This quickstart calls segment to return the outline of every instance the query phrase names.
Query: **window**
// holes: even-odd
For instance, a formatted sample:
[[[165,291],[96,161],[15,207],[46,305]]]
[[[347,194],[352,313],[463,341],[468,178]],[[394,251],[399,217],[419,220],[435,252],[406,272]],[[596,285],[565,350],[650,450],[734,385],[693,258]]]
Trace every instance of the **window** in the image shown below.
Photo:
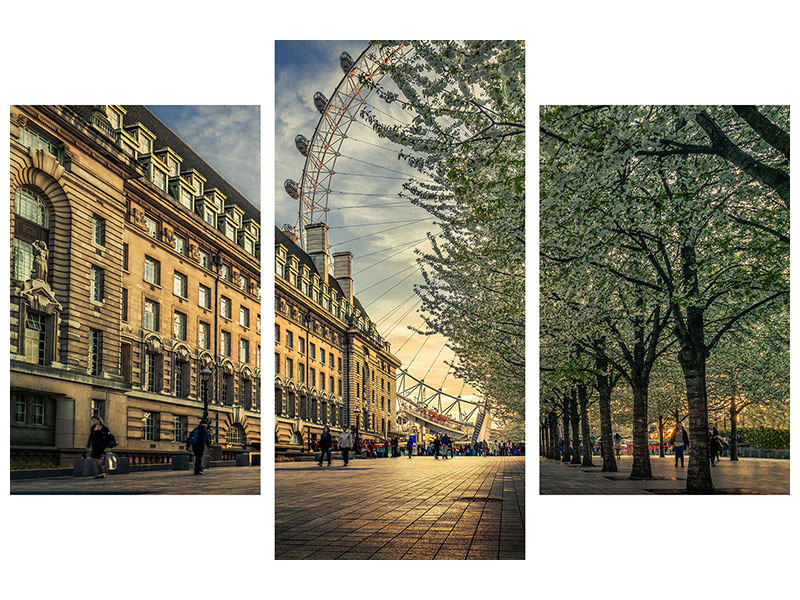
[[[231,300],[225,296],[221,296],[220,301],[220,315],[228,319],[231,319],[232,311],[232,307]]]
[[[230,268],[229,266],[225,264],[221,264],[219,269],[219,273],[221,278],[226,281],[230,281]]]
[[[228,430],[226,436],[226,441],[228,445],[243,446],[245,443],[245,434],[244,430],[242,426],[238,424],[232,424]]]
[[[329,366],[332,370],[334,367],[334,356],[332,352],[330,352],[328,353],[329,361]]]
[[[342,359],[341,357],[337,357],[337,369],[340,374],[342,371]]]
[[[256,322],[256,331],[259,335],[261,332],[261,320],[260,315],[257,315]]]
[[[189,392],[190,366],[188,361],[184,361],[176,360],[174,367],[175,389],[175,396],[184,398],[187,397]]]
[[[220,351],[223,356],[230,357],[231,355],[231,336],[230,332],[221,331],[220,338],[220,344],[221,348]]]
[[[245,339],[240,339],[239,354],[239,362],[244,363],[249,363],[249,341]]]
[[[16,214],[44,228],[48,228],[48,216],[45,204],[41,196],[29,188],[22,187],[17,189],[15,206],[16,210]]]
[[[275,327],[275,334],[274,339],[276,343],[280,343],[280,327],[276,322]]]
[[[98,330],[89,328],[89,359],[90,375],[99,375],[102,367],[102,333]]]
[[[325,358],[325,350],[322,348],[320,348],[319,353],[319,359],[322,364],[323,365],[324,365],[326,361]]]
[[[173,318],[173,337],[178,340],[186,341],[187,331],[187,316],[183,313],[175,310]]]
[[[316,373],[314,369],[310,367],[309,372],[309,384],[312,388],[316,386]]]
[[[13,241],[13,250],[14,278],[21,281],[26,281],[32,277],[33,265],[33,247],[31,243],[15,237]]]
[[[164,172],[154,167],[152,170],[152,181],[159,189],[164,190],[166,186],[165,183],[166,178]]]
[[[146,390],[152,392],[158,391],[158,375],[157,368],[158,366],[157,361],[158,355],[151,353],[146,353]]]
[[[24,395],[20,394],[13,394],[16,398],[15,405],[15,423],[20,423],[24,424],[26,422],[27,412],[27,403]]]
[[[325,378],[324,373],[320,372],[320,387],[321,391],[325,392]]]
[[[152,142],[149,138],[145,136],[140,132],[138,133],[139,149],[140,154],[150,154],[152,147]]]
[[[225,233],[226,237],[232,241],[236,242],[236,229],[232,224],[228,223],[226,223],[225,228]]]
[[[36,150],[43,150],[56,157],[59,163],[63,162],[63,158],[60,145],[48,136],[33,129],[29,128],[20,128],[20,136],[17,140],[27,147]]]
[[[104,270],[92,264],[90,273],[91,291],[91,299],[96,302],[102,302],[104,298]]]
[[[190,210],[193,208],[192,196],[191,191],[181,188],[180,199],[181,204],[185,207]]]
[[[222,403],[225,405],[233,405],[233,375],[223,375],[222,379],[221,394]]]
[[[306,350],[305,338],[301,337],[298,337],[298,352],[301,354],[305,354]]]
[[[147,441],[155,441],[155,413],[151,412],[145,412],[143,416],[143,439]]]
[[[127,243],[123,243],[123,270],[128,271],[129,269],[129,246]]]
[[[301,383],[305,383],[306,379],[305,376],[306,370],[305,372],[306,366],[302,363],[298,363],[298,381]]]
[[[286,330],[285,335],[286,335],[286,339],[285,343],[287,347],[291,349],[294,347],[293,344],[293,332]]]
[[[249,328],[250,324],[250,313],[249,309],[243,306],[240,306],[240,324],[242,327]]]
[[[188,255],[187,254],[188,246],[186,238],[176,234],[174,236],[175,243],[174,241],[176,252],[184,256]]]
[[[251,398],[252,400],[252,382],[247,379],[240,379],[239,394],[240,392],[239,404],[246,409],[250,409],[252,405]]]
[[[193,178],[193,183],[195,196],[199,196],[198,197],[203,195],[203,181],[196,177]]]
[[[215,227],[215,213],[208,209],[205,209],[205,218],[204,218],[207,223],[213,227]]]
[[[187,417],[179,416],[173,416],[173,442],[181,444],[184,443],[187,437],[187,421],[188,421]]]
[[[198,304],[204,308],[209,309],[211,308],[211,292],[210,288],[202,284],[199,284],[198,299]]]
[[[254,254],[254,245],[251,239],[245,237],[244,240],[244,248],[246,252],[252,255]]]
[[[45,421],[45,417],[44,413],[45,409],[45,399],[41,396],[34,396],[33,401],[33,418],[32,423],[35,425],[44,425]]]
[[[312,361],[316,358],[316,347],[314,343],[310,342],[309,345],[309,356]]]
[[[98,245],[105,246],[105,219],[94,214],[92,222],[92,238],[94,243]]]
[[[200,321],[198,331],[198,347],[205,349],[210,349],[210,324],[205,322]]]
[[[187,276],[176,271],[174,273],[173,286],[173,290],[174,294],[182,298],[186,298],[188,293],[187,291],[188,285],[188,280]]]
[[[211,261],[209,253],[202,250],[199,250],[200,263],[202,267],[206,269],[210,269]]]
[[[145,256],[144,267],[144,280],[155,285],[160,285],[160,262],[157,260],[147,256]]]
[[[148,216],[145,216],[145,223],[147,235],[154,239],[159,239],[160,235],[160,222]]]
[[[145,299],[144,304],[144,329],[152,331],[159,331],[159,304],[153,300]]]
[[[28,361],[40,365],[45,365],[47,361],[47,343],[46,320],[46,316],[36,313],[29,313],[26,320],[25,327],[25,356]]]
[[[275,375],[278,376],[280,375],[280,355],[279,353],[275,353]]]
[[[240,274],[239,279],[239,285],[240,289],[244,292],[248,292],[249,290],[249,279],[244,275]]]
[[[127,343],[121,343],[121,366],[123,381],[130,384],[132,379],[131,374],[132,365],[131,364],[131,344]]]
[[[329,392],[333,393],[334,389],[334,378],[331,374],[331,376],[329,376]]]
[[[293,360],[287,357],[286,362],[286,377],[291,380],[294,376]]]

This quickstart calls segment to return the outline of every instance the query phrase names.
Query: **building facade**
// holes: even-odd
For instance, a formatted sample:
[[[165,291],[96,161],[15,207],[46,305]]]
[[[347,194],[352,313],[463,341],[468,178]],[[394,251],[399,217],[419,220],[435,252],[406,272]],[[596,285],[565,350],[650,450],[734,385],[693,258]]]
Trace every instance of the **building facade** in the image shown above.
[[[70,464],[86,445],[91,415],[101,415],[119,442],[118,453],[132,457],[132,462],[164,462],[183,448],[186,437],[199,420],[207,399],[216,455],[230,455],[260,446],[260,215],[254,207],[172,131],[143,106],[11,106],[11,246],[11,402],[11,458]]]
[[[391,354],[390,344],[380,336],[364,308],[353,293],[352,256],[348,251],[333,254],[333,274],[329,274],[327,234],[327,225],[319,223],[307,226],[308,253],[298,246],[296,237],[289,228],[275,228],[275,440],[277,450],[300,449],[309,450],[328,424],[335,441],[344,427],[355,426],[361,439],[386,440],[393,433],[396,416],[396,371],[401,362]]]

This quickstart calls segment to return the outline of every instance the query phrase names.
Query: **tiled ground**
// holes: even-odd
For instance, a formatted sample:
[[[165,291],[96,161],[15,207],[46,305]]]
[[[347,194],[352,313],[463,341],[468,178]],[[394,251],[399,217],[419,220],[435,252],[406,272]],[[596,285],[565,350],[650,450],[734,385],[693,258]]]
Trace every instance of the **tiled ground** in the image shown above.
[[[684,489],[686,484],[686,468],[675,467],[673,456],[662,458],[651,456],[651,467],[654,476],[666,478],[647,481],[633,481],[628,478],[632,463],[632,456],[621,457],[618,473],[601,473],[602,459],[598,456],[593,459],[595,466],[591,468],[570,465],[540,458],[540,494],[652,494],[652,490],[676,491]],[[715,488],[721,491],[742,490],[746,493],[789,494],[790,460],[744,458],[734,462],[724,458],[711,470]]]
[[[139,472],[108,476],[104,479],[64,477],[11,481],[10,488],[11,494],[41,494],[78,495],[89,494],[154,494],[251,495],[260,493],[260,467],[211,467],[201,476],[194,476],[192,471],[161,471]]]
[[[281,463],[276,465],[276,559],[524,559],[524,457],[459,457],[445,461],[426,457],[379,459],[357,459],[345,469],[337,455],[333,467],[320,468],[314,463]]]

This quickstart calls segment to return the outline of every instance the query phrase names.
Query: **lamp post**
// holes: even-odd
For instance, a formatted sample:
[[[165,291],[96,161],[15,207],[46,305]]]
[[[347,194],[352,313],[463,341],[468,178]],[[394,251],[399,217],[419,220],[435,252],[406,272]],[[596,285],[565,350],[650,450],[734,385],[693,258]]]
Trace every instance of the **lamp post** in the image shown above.
[[[203,418],[207,423],[209,415],[208,410],[209,385],[209,381],[212,371],[205,367],[201,372],[203,383]]]

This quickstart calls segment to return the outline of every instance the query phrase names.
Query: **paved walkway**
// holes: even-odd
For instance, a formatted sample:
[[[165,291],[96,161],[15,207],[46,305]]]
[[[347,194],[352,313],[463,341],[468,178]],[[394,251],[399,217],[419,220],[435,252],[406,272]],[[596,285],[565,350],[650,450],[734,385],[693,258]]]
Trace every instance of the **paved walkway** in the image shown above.
[[[524,457],[458,457],[446,460],[427,457],[353,460],[345,469],[336,453],[333,467],[320,468],[314,463],[276,463],[276,559],[524,559]]]
[[[178,495],[190,494],[211,495],[256,495],[260,493],[260,467],[211,467],[201,476],[194,476],[192,471],[141,471],[128,474],[110,475],[103,479],[66,477],[60,477],[24,480],[11,480],[10,485],[11,494],[83,495],[88,494],[155,494]]]
[[[632,456],[623,456],[619,462],[617,473],[601,473],[602,459],[598,455],[592,459],[595,465],[591,468],[571,465],[540,458],[540,494],[673,494],[685,489],[687,468],[675,468],[673,455],[662,458],[651,456],[651,469],[655,479],[648,481],[633,481],[628,478],[632,465]],[[724,457],[719,464],[711,469],[715,488],[723,493],[760,494],[789,494],[790,460],[743,458],[735,463]]]

